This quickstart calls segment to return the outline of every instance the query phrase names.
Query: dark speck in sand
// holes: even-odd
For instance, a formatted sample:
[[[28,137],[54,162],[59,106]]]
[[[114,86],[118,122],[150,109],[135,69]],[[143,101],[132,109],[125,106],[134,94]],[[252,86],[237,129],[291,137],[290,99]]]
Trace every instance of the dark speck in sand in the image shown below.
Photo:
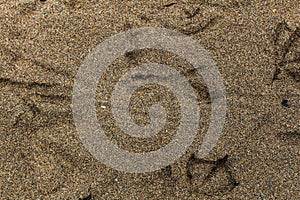
[[[287,100],[283,99],[285,100],[282,100],[281,104],[286,107],[289,108],[290,108],[290,105],[289,105]]]

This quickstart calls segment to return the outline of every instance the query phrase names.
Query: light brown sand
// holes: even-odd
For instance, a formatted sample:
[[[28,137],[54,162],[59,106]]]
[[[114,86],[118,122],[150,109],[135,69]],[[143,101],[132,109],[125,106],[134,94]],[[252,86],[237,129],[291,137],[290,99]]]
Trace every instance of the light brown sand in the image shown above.
[[[118,1],[48,0],[43,3],[33,0],[21,0],[19,1],[0,1],[0,138],[0,150],[1,154],[0,167],[0,199],[74,199],[91,197],[95,199],[274,199],[300,199],[299,171],[300,167],[300,128],[299,124],[300,92],[299,78],[300,74],[300,39],[295,30],[300,27],[300,9],[298,0],[282,1],[249,1],[245,0],[209,1]],[[189,35],[206,48],[210,55],[217,63],[226,87],[228,108],[224,134],[217,146],[205,160],[217,161],[228,154],[228,161],[216,167],[214,162],[205,162],[191,156],[200,144],[209,122],[210,106],[203,83],[195,83],[195,89],[202,102],[200,106],[202,118],[199,136],[186,154],[178,162],[163,170],[151,173],[135,175],[122,173],[109,168],[95,159],[83,146],[78,138],[72,116],[71,106],[72,88],[75,75],[82,62],[98,43],[111,36],[122,31],[143,26],[163,27],[180,31]],[[135,58],[120,58],[115,65],[117,69],[123,65],[132,66],[145,60],[166,62],[174,66],[184,64],[184,60],[174,61],[174,56],[150,51],[137,53]],[[162,145],[168,142],[168,137],[159,144],[149,142],[144,149],[132,141],[126,144],[123,137],[115,137],[107,133],[124,148],[135,148],[136,151],[154,149],[153,145]],[[109,112],[103,112],[98,108],[98,118],[108,131],[116,131]],[[98,97],[101,102],[110,96],[101,97],[100,92],[106,93],[111,89],[108,83],[104,83],[107,87],[99,85]],[[280,105],[283,99],[287,99],[290,108]],[[195,74],[185,74],[192,82]],[[198,7],[200,12],[190,17]],[[108,75],[108,81],[118,77]],[[163,6],[173,2],[177,3],[167,7]],[[276,69],[279,73],[273,77]],[[198,32],[198,27],[204,27]],[[205,178],[212,171],[211,175]]]

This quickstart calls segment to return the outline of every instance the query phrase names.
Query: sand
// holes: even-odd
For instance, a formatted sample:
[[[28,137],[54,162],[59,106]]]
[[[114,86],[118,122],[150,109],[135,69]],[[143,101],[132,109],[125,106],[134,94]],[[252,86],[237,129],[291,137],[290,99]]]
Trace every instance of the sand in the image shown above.
[[[0,199],[261,199],[300,199],[299,171],[300,167],[300,67],[300,8],[298,0],[282,1],[251,1],[243,0],[215,1],[211,0],[203,1],[116,1],[48,0],[44,1],[28,0],[0,1],[0,136],[0,150],[1,154],[0,171]],[[217,64],[225,85],[227,102],[227,116],[222,136],[214,149],[204,159],[200,159],[196,152],[208,127],[210,112],[210,100],[204,82],[196,78],[199,74],[181,69],[183,74],[190,79],[200,102],[199,107],[201,114],[199,133],[193,144],[183,156],[170,166],[154,172],[141,174],[131,174],[117,171],[98,161],[84,146],[78,136],[74,122],[71,108],[74,79],[85,57],[100,43],[111,36],[124,31],[145,26],[166,28],[179,31],[198,41],[202,45]],[[109,102],[109,93],[113,88],[111,84],[121,76],[122,67],[133,67],[146,61],[166,63],[179,70],[182,65],[188,65],[185,61],[171,54],[149,50],[145,50],[120,57],[105,75],[99,85],[97,93],[98,101],[108,109],[97,106],[98,119],[110,138],[123,148],[137,152],[150,151],[168,143],[172,138],[172,133],[158,141],[135,140],[121,134],[119,129],[113,123]],[[172,95],[164,91],[166,98],[154,100],[163,102],[173,116],[169,121],[166,129],[174,132],[178,123],[175,103],[171,103]],[[147,115],[138,111],[142,109],[138,103],[133,114],[140,123],[147,121]],[[141,96],[149,106],[154,96],[139,91],[133,99]],[[150,93],[156,93],[163,90],[154,87],[149,89]]]

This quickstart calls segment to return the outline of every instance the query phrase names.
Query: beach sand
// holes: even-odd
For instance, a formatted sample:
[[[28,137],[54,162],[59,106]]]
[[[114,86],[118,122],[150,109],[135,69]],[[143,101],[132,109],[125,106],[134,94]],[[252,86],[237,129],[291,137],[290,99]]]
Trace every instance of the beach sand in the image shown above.
[[[218,1],[209,0],[147,1],[115,1],[51,0],[41,1],[31,0],[5,1],[1,0],[0,5],[0,143],[0,199],[300,199],[300,122],[300,8],[298,0],[276,1],[256,1],[240,0]],[[159,142],[151,140],[137,140],[121,134],[120,130],[114,123],[109,100],[113,85],[122,75],[122,69],[136,66],[144,62],[161,62],[180,70],[191,82],[198,98],[201,116],[199,130],[195,140],[186,153],[173,164],[161,170],[140,174],[123,173],[108,167],[96,159],[84,146],[79,138],[74,122],[71,108],[74,79],[83,61],[99,43],[118,33],[141,27],[155,27],[166,28],[186,34],[199,42],[217,64],[225,86],[227,102],[227,114],[222,136],[214,149],[203,159],[199,159],[197,151],[207,130],[209,122],[211,104],[207,89],[202,80],[197,78],[199,74],[179,67],[190,65],[184,60],[173,54],[151,50],[144,50],[120,57],[109,69],[99,83],[97,93],[97,101],[107,109],[96,106],[99,122],[107,132],[107,136],[123,148],[137,152],[150,151],[168,143],[172,138],[172,134],[159,136]],[[172,101],[172,95],[166,92],[166,98],[159,99],[173,115],[166,130],[176,131],[178,113],[172,110],[177,107]],[[137,104],[133,112],[134,118],[142,123],[148,120],[147,115],[140,113],[141,105]],[[154,94],[147,95],[141,91],[133,98],[143,98],[149,106]],[[147,90],[155,93],[163,90],[154,87]]]

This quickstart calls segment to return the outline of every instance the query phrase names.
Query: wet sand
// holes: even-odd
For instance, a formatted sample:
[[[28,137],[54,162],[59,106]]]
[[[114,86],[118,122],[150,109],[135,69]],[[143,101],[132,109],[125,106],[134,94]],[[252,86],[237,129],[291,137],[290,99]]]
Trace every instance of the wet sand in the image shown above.
[[[45,1],[24,0],[20,1],[0,1],[0,136],[0,149],[1,155],[0,170],[0,199],[179,199],[300,199],[299,173],[300,167],[300,82],[300,11],[299,1],[293,0],[284,2],[235,0],[225,1],[115,1],[49,0]],[[107,136],[123,148],[137,152],[154,150],[168,143],[172,138],[172,134],[159,136],[159,142],[151,140],[136,140],[123,135],[115,124],[110,111],[109,99],[114,83],[122,74],[124,66],[130,68],[145,62],[159,62],[168,64],[181,72],[189,79],[197,95],[201,117],[198,135],[193,144],[177,162],[161,170],[144,174],[131,174],[120,172],[106,166],[94,158],[84,147],[77,134],[72,114],[72,90],[76,74],[86,56],[100,43],[111,36],[124,31],[145,26],[168,28],[188,35],[199,42],[217,64],[225,85],[227,102],[227,116],[222,136],[217,145],[205,159],[200,159],[196,153],[207,130],[210,113],[210,99],[205,84],[185,61],[170,53],[151,50],[144,50],[120,57],[109,69],[98,85],[97,99],[106,109],[96,106],[99,122],[107,132]],[[177,106],[172,101],[172,95],[166,92],[166,98],[154,100],[163,102],[167,109],[174,115],[166,128],[171,132],[176,130],[178,113],[171,111]],[[137,104],[133,112],[136,121],[142,123],[148,120],[147,115],[139,111],[144,108]],[[133,98],[143,98],[148,106],[154,97],[139,91]],[[155,94],[162,90],[154,87],[147,90]],[[179,66],[189,66],[184,69]]]

